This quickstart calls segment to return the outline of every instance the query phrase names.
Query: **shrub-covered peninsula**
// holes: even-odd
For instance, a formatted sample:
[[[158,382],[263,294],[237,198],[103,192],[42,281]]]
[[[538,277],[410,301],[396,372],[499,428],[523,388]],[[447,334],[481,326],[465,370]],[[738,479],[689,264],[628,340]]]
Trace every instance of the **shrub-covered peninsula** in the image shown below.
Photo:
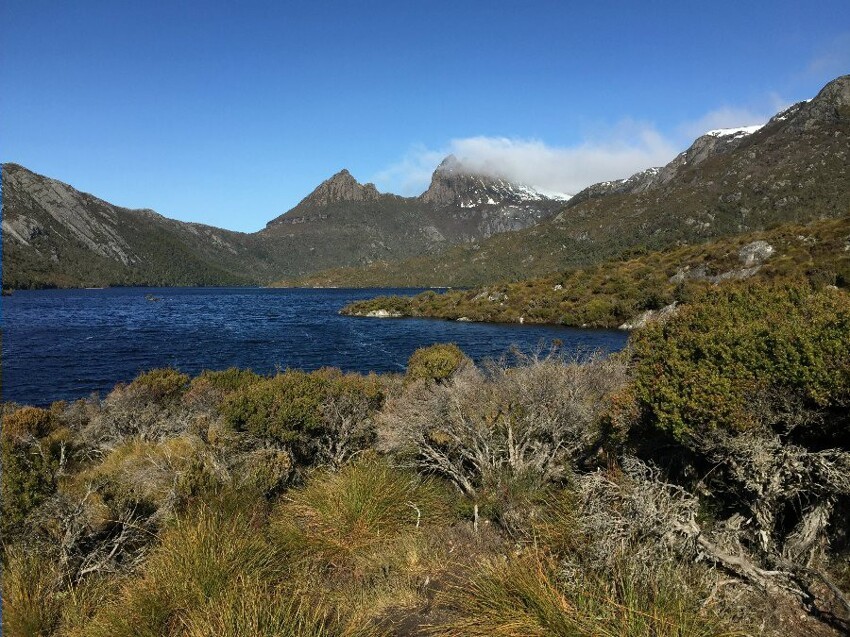
[[[850,287],[850,216],[838,219],[817,221],[806,225],[784,224],[767,231],[747,234],[702,244],[686,245],[660,251],[637,248],[618,258],[587,268],[570,270],[539,278],[442,293],[430,291],[414,296],[385,296],[350,304],[341,311],[351,316],[394,317],[406,316],[496,322],[518,322],[629,329],[644,323],[660,311],[669,312],[678,304],[687,303],[699,289],[729,280],[771,280],[792,278],[807,279],[817,286]]]

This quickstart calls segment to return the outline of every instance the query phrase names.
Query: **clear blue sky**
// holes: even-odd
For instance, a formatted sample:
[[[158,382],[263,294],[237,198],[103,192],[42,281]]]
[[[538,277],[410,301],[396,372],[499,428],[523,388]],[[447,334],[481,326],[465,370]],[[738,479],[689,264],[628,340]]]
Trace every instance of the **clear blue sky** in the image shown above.
[[[153,208],[168,216],[252,232],[295,204],[322,180],[345,166],[361,181],[376,181],[379,188],[414,193],[444,151],[488,152],[542,172],[538,185],[571,187],[583,179],[621,177],[647,160],[657,163],[684,147],[700,127],[753,123],[788,103],[813,96],[825,82],[850,70],[850,4],[847,0],[750,2],[565,2],[362,1],[354,2],[176,2],[3,0],[0,9],[0,160],[17,162],[123,206]],[[575,180],[563,171],[587,165],[595,168]],[[562,160],[560,168],[543,165]]]

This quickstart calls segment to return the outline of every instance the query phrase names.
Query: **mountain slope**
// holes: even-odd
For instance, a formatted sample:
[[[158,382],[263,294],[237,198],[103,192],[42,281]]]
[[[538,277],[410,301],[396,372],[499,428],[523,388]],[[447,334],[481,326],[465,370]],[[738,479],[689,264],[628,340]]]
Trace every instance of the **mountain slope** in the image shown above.
[[[149,210],[131,210],[117,206],[11,163],[2,165],[3,211],[4,287],[138,285],[222,285],[266,283],[279,278],[304,275],[325,268],[356,265],[442,251],[443,247],[486,238],[499,232],[527,227],[555,213],[563,202],[540,195],[531,189],[480,176],[467,177],[475,182],[479,201],[472,206],[462,197],[469,195],[468,183],[453,196],[457,203],[430,200],[428,192],[415,199],[380,193],[372,184],[360,185],[345,169],[327,180],[290,211],[273,220],[259,233],[245,234],[167,219]],[[452,192],[453,183],[445,184],[440,169],[435,173],[434,182],[444,185],[443,194]],[[455,162],[454,171],[463,169]]]
[[[843,76],[828,84],[813,100],[796,105],[777,115],[757,131],[715,132],[699,137],[692,146],[663,168],[651,169],[623,181],[596,185],[577,194],[557,216],[527,229],[497,235],[486,241],[457,248],[435,258],[415,258],[400,263],[380,262],[363,269],[341,269],[290,282],[303,285],[422,286],[467,286],[507,279],[514,280],[594,263],[636,249],[657,249],[676,244],[703,242],[712,238],[758,230],[780,222],[799,222],[847,215],[850,204],[850,76]]]
[[[197,224],[182,223],[167,219],[149,210],[134,210],[118,207],[57,181],[33,173],[16,164],[4,164],[2,168],[3,206],[3,287],[135,285],[175,285],[244,284],[254,282],[240,263],[248,253],[244,235]]]

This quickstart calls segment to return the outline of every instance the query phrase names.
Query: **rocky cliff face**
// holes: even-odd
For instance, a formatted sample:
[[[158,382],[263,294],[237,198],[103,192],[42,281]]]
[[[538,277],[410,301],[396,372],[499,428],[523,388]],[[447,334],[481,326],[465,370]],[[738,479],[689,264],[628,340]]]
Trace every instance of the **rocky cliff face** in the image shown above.
[[[5,214],[2,224],[4,235],[22,246],[33,247],[39,240],[61,229],[96,255],[114,259],[125,265],[138,262],[139,258],[116,228],[120,220],[120,213],[115,207],[79,192],[56,180],[43,178],[15,165],[7,164],[3,171],[4,210]],[[28,216],[24,211],[31,212],[32,216]]]
[[[16,287],[166,284],[199,285],[221,283],[235,284],[255,282],[244,264],[251,261],[244,235],[199,224],[189,224],[167,219],[150,210],[132,210],[113,205],[61,182],[37,174],[15,164],[3,164],[1,168],[3,196],[3,270],[4,286]]]

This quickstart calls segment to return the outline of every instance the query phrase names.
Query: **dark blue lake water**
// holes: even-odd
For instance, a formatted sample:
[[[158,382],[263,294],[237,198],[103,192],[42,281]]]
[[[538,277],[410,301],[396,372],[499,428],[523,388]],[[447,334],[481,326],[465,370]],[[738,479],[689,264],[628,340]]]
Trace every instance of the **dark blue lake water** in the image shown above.
[[[118,382],[131,380],[141,371],[169,365],[191,374],[236,366],[270,374],[277,368],[315,369],[331,365],[347,371],[402,371],[414,349],[437,342],[455,342],[475,361],[503,356],[514,346],[526,353],[557,338],[569,352],[616,351],[624,346],[628,336],[620,331],[473,323],[418,319],[370,319],[339,316],[338,311],[348,302],[387,293],[414,294],[413,290],[189,288],[142,289],[119,288],[98,290],[16,291],[11,297],[3,297],[2,394],[4,400],[41,405],[57,400],[73,400],[95,392],[106,393]],[[162,301],[148,302],[145,294],[153,294]]]

